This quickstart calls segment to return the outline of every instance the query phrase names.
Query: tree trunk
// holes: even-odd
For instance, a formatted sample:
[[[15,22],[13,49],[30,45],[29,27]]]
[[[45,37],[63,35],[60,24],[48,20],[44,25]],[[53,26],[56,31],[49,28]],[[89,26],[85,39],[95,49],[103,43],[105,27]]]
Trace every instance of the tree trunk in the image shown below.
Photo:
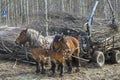
[[[65,11],[64,6],[64,0],[60,0],[62,1],[62,11],[64,12]]]
[[[45,0],[45,14],[46,24],[45,22],[46,26],[46,34],[48,37],[48,9],[47,6],[48,8],[47,4],[48,6],[47,2],[48,4],[47,0]]]

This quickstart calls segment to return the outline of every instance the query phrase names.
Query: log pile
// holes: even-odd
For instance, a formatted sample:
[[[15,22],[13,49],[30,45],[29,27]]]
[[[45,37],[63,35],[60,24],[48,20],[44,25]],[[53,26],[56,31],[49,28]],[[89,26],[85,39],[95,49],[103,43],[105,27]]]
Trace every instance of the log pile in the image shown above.
[[[119,47],[120,48],[119,44],[120,46],[120,30],[119,25],[120,25],[117,21],[116,26],[118,27],[115,29],[111,26],[112,24],[108,21],[104,21],[104,20],[100,22],[98,19],[98,22],[103,23],[98,26],[94,26],[92,32],[92,38],[91,38],[94,44],[97,44],[95,45],[101,47],[101,51],[103,47],[104,48],[107,50],[111,49],[114,45],[114,48],[118,48]]]
[[[6,26],[0,28],[0,59],[4,59],[17,60],[21,60],[25,62],[30,60],[29,64],[32,60],[33,62],[33,59],[32,59],[29,47],[21,47],[15,44],[15,42],[14,42],[17,36],[18,36],[22,29],[23,29],[25,28],[11,27],[6,27],[8,26],[4,27]],[[30,55],[27,55],[28,54]]]

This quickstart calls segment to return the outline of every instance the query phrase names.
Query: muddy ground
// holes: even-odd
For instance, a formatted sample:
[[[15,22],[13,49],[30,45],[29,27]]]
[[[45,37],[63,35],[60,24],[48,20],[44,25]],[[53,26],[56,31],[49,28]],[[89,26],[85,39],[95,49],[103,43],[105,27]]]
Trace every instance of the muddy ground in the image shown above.
[[[35,65],[26,64],[26,63],[17,62],[16,66],[15,64],[14,66],[15,62],[16,61],[0,60],[0,80],[120,80],[120,64],[104,64],[106,65],[101,68],[98,68],[92,65],[94,65],[93,63],[89,64],[82,65],[80,68],[80,72],[76,73],[73,69],[73,73],[69,74],[65,73],[64,77],[60,78],[58,75],[58,73],[57,71],[56,77],[50,77],[48,76],[49,72],[48,70],[46,75],[36,74],[35,73]]]

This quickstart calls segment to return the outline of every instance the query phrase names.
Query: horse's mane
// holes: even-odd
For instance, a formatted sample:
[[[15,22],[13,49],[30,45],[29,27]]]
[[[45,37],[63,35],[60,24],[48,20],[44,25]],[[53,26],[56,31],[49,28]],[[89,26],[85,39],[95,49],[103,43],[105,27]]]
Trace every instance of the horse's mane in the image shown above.
[[[33,29],[28,29],[27,31],[27,35],[31,41],[36,43],[37,44],[33,44],[37,46],[38,44],[38,47],[42,38],[43,40],[44,36],[43,36],[39,33],[40,32]]]
[[[43,38],[45,37],[40,34],[38,33],[40,32],[33,29],[28,29],[27,32],[28,37],[29,36],[31,40],[35,40],[39,38],[39,37]]]
[[[54,40],[54,42],[58,42],[59,40],[65,43],[66,43],[66,40],[65,35],[61,34],[57,34],[54,38],[53,42]]]
[[[53,42],[58,42],[60,38],[61,39],[64,40],[64,35],[60,34],[56,34],[53,40]]]
[[[58,42],[59,39],[62,38],[62,35],[58,34],[56,34],[53,40],[53,42]]]
[[[33,35],[35,37],[39,35],[39,32],[33,29],[28,29],[27,32],[27,34],[31,36],[32,39]]]

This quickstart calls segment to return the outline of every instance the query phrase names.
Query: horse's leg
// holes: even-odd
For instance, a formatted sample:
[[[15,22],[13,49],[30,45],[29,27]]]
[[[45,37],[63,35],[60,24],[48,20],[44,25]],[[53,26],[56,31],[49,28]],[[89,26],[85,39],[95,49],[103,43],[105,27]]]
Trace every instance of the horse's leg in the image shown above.
[[[76,60],[75,60],[77,64],[76,65],[76,72],[79,72],[80,71],[79,66],[80,68],[80,60],[76,58]],[[77,52],[77,55],[75,56],[79,57],[79,52],[78,54],[79,50],[75,51]]]
[[[41,61],[41,65],[42,71],[41,69],[41,74],[45,74],[44,63],[45,62]]]
[[[57,69],[59,71],[61,67],[61,65],[59,63]]]
[[[40,72],[40,68],[39,64],[40,60],[38,55],[37,57],[36,54],[37,52],[35,51],[37,50],[32,48],[31,52],[32,50],[32,55],[34,59],[34,60],[36,63],[36,73],[39,73]]]
[[[72,69],[72,64],[70,60],[66,60],[66,63],[68,67],[68,71],[66,72],[71,73]]]
[[[55,72],[56,64],[54,61],[51,61],[51,66],[52,64],[51,68],[52,72],[51,76],[55,76]]]
[[[40,71],[39,63],[36,61],[36,73],[39,73]]]
[[[62,77],[64,73],[64,63],[60,63],[60,77]]]
[[[79,72],[80,71],[79,66],[80,68],[80,63],[79,59],[76,59],[76,64],[77,62],[76,67],[76,72]]]

